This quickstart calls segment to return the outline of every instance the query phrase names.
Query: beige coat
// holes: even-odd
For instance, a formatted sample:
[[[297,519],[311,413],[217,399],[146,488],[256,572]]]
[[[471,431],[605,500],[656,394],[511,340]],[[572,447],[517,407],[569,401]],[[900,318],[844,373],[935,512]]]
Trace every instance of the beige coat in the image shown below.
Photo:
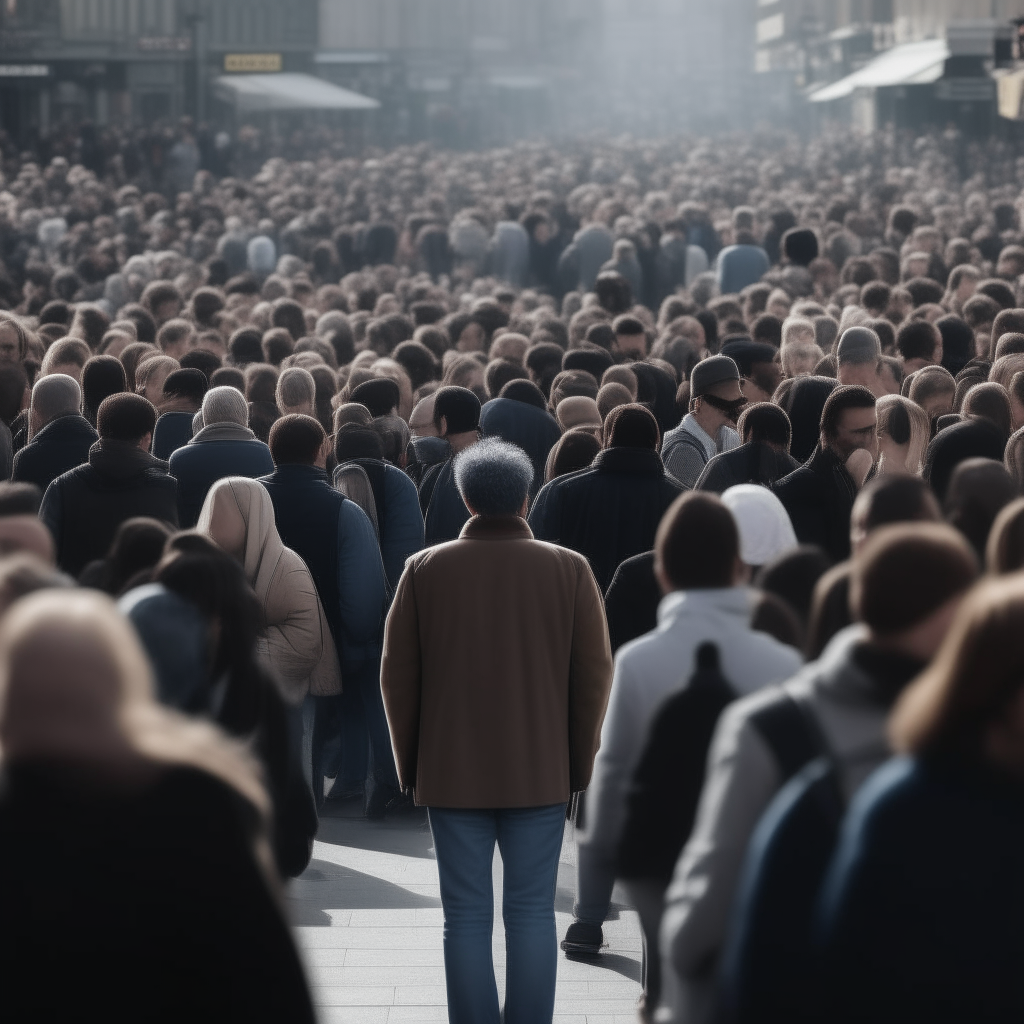
[[[242,563],[246,577],[263,606],[266,627],[258,643],[258,656],[277,678],[286,700],[296,705],[308,694],[323,696],[341,693],[341,676],[335,645],[312,578],[300,555],[283,545],[275,524],[273,506],[268,491],[257,481],[237,476],[218,480],[209,491],[196,527]]]
[[[443,807],[482,808],[543,806],[567,801],[571,793],[586,788],[591,775],[612,678],[612,660],[601,594],[586,559],[572,551],[536,541],[523,518],[472,518],[458,540],[422,551],[408,560],[387,621],[382,669],[382,688],[401,787],[413,790],[418,804]]]

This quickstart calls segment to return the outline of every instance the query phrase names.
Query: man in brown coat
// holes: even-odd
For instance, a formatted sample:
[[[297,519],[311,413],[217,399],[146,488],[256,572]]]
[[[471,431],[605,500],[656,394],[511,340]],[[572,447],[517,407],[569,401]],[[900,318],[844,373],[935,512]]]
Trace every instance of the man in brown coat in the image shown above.
[[[458,455],[455,464],[455,481],[472,516],[457,540],[422,551],[408,560],[387,622],[382,673],[382,689],[401,786],[428,808],[438,865],[445,920],[444,947],[450,1023],[498,1024],[499,1006],[491,953],[493,918],[492,861],[496,842],[504,864],[503,913],[507,943],[506,1024],[542,1024],[553,1017],[557,955],[554,897],[566,802],[589,783],[611,683],[612,662],[601,594],[586,559],[571,551],[535,540],[524,518],[534,467],[519,447],[489,438]]]

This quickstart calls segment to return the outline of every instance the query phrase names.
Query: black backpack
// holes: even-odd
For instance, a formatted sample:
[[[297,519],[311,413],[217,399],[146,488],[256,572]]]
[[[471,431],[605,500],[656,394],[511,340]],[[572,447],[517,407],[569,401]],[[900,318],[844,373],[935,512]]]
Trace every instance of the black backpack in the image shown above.
[[[627,817],[618,853],[618,876],[627,879],[652,879],[668,882],[691,831],[705,778],[708,751],[721,711],[738,696],[721,672],[718,646],[707,641],[697,649],[695,671],[685,687],[665,700],[653,721],[627,797]]]

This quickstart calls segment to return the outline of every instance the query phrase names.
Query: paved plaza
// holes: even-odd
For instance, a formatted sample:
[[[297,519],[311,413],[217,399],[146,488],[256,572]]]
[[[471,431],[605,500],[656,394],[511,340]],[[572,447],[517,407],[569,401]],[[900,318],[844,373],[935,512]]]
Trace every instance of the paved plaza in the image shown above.
[[[326,805],[311,864],[305,873],[288,885],[288,908],[305,961],[321,1024],[415,1024],[447,1021],[442,945],[442,914],[432,842],[424,811],[413,812],[385,822],[369,822],[361,817],[358,805]],[[636,1005],[640,993],[641,941],[636,913],[615,907],[605,927],[606,948],[596,963],[569,962],[559,953],[555,1024],[637,1024]],[[561,939],[571,919],[575,852],[567,830],[560,862],[556,903],[558,934]],[[501,861],[496,855],[494,869],[496,905],[493,949],[499,992],[504,988],[504,944],[500,917]]]

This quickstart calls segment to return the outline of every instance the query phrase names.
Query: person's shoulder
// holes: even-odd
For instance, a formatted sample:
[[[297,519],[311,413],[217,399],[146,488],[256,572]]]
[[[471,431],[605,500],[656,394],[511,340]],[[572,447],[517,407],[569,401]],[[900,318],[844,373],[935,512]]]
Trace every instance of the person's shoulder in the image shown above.
[[[800,465],[795,469],[775,482],[773,489],[781,498],[784,493],[795,495],[813,486],[816,480],[816,475],[805,465]]]

